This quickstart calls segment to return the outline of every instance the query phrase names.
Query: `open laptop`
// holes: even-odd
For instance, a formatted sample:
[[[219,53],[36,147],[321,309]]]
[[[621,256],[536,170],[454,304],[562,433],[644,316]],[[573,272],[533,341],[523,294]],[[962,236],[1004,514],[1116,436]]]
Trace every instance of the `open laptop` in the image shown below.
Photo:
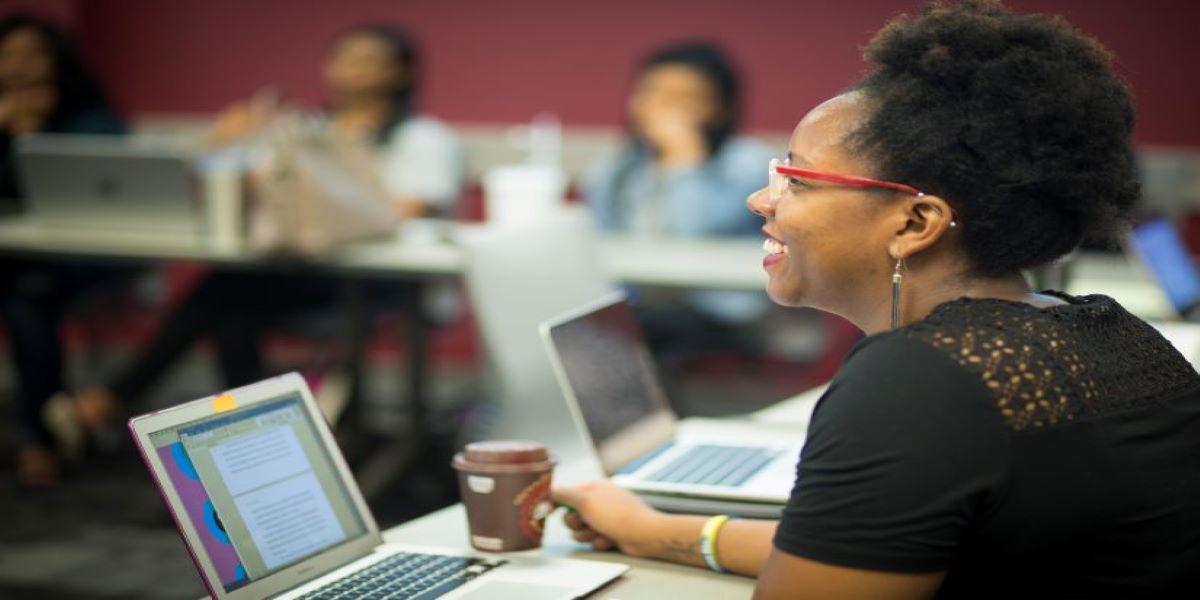
[[[1147,269],[1163,291],[1175,311],[1180,317],[1191,320],[1200,320],[1200,271],[1172,223],[1165,219],[1154,219],[1141,224],[1134,228],[1127,238],[1127,244],[1141,263]]]
[[[728,510],[740,506],[739,513],[749,516],[777,516],[792,488],[805,431],[730,420],[690,419],[679,421],[670,409],[650,353],[643,340],[632,310],[622,293],[616,292],[540,325],[540,331],[567,402],[601,469],[617,484],[643,494],[655,505],[668,509],[705,511],[698,502],[673,503],[672,498],[708,499],[722,501],[711,505],[713,511]]]
[[[53,227],[122,230],[144,230],[195,234],[203,227],[192,153],[176,144],[128,137],[51,134],[37,134],[19,137],[16,144],[17,167],[25,190],[28,215],[40,225]]]
[[[583,596],[626,571],[626,565],[526,556],[478,556],[431,548],[385,543],[303,378],[293,373],[129,420],[131,432],[213,599],[302,598],[500,598],[568,599]]]

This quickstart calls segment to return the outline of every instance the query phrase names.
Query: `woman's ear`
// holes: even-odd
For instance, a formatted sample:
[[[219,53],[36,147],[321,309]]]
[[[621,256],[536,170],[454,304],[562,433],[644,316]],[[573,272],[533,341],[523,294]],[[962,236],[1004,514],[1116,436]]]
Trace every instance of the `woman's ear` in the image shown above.
[[[945,200],[937,196],[924,194],[909,198],[903,205],[903,225],[895,233],[894,239],[889,246],[889,251],[895,259],[908,258],[933,246],[952,228],[956,226],[953,210]]]

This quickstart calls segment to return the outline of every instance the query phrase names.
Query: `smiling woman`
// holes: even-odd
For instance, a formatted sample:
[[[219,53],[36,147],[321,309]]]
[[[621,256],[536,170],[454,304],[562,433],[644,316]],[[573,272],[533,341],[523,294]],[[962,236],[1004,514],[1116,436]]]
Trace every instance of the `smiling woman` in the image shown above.
[[[752,195],[748,201],[752,211],[768,219],[763,230],[773,247],[764,264],[771,276],[767,291],[777,303],[794,306],[811,306],[844,316],[871,334],[891,324],[889,305],[881,300],[889,293],[890,273],[898,273],[898,261],[914,257],[922,249],[933,246],[949,231],[955,212],[944,199],[923,193],[910,185],[874,179],[855,174],[872,172],[871,165],[845,147],[844,140],[863,123],[871,108],[871,99],[860,90],[835,97],[813,110],[799,123],[792,137],[786,164],[773,163],[770,187]],[[1012,287],[999,292],[1018,299],[1026,293],[1019,275],[1008,281],[988,282],[988,286]],[[910,295],[914,311],[935,300]],[[959,259],[944,261],[947,268],[958,269]]]
[[[865,55],[875,69],[856,85],[810,111],[793,130],[785,163],[771,163],[771,183],[746,201],[764,221],[768,295],[779,304],[815,307],[844,316],[870,334],[855,347],[813,412],[792,495],[778,523],[660,514],[606,482],[559,490],[556,497],[578,509],[567,518],[578,539],[622,551],[759,576],[756,598],[1192,597],[1200,572],[1200,376],[1157,332],[1106,297],[1030,291],[1020,270],[1043,264],[1075,248],[1084,237],[1111,237],[1138,194],[1130,144],[1133,105],[1104,48],[1060,19],[1013,13],[992,0],[930,5],[919,18],[897,17],[875,36]]]

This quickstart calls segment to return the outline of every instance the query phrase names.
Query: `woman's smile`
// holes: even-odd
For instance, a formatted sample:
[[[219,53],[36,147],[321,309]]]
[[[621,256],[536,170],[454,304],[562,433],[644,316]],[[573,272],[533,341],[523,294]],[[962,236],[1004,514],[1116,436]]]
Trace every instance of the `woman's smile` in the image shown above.
[[[784,260],[789,253],[788,248],[784,243],[764,231],[765,238],[762,246],[767,255],[763,260],[763,267],[767,268]]]

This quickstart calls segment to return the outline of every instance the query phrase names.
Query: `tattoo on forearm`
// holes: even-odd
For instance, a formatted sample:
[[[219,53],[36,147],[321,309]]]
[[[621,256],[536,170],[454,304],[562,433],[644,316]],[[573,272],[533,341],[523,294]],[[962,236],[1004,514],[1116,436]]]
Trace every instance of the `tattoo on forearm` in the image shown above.
[[[659,543],[655,549],[655,554],[665,560],[676,562],[691,564],[695,563],[700,560],[700,550],[699,541],[664,540]]]

